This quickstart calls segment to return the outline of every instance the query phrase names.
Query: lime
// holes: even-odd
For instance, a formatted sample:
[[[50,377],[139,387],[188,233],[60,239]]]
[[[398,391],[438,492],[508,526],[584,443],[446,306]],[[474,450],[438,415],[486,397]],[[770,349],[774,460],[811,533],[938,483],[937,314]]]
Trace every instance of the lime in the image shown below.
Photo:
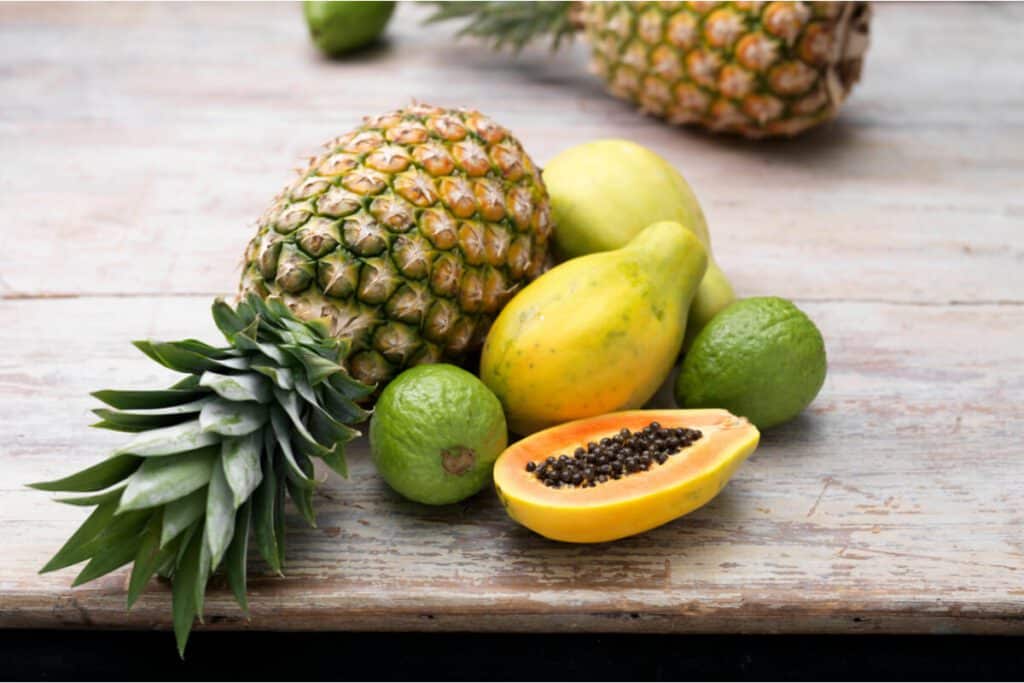
[[[490,482],[494,462],[507,445],[507,431],[505,419],[499,400],[476,376],[451,364],[420,365],[404,372],[387,386],[378,400],[370,425],[370,440],[373,459],[383,479],[401,495],[418,502],[437,505],[458,502],[478,492]]]
[[[313,41],[321,51],[332,56],[337,56],[363,47],[374,41],[382,32],[390,19],[395,6],[395,2],[355,1],[315,1],[307,0],[304,4],[304,13]]]
[[[759,428],[768,428],[793,418],[813,400],[823,385],[827,367],[825,346],[821,333],[812,321],[790,301],[775,297],[757,297],[736,302],[722,311],[699,333],[685,357],[675,387],[676,399],[681,406],[688,408],[723,408],[747,418]]]

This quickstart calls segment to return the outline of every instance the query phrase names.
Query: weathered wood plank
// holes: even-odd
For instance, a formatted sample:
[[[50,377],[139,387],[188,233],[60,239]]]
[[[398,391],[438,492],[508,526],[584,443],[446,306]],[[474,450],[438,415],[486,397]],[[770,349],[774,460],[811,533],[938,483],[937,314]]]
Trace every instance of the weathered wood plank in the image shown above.
[[[255,219],[301,159],[324,140],[352,126],[358,119],[417,99],[484,109],[515,131],[541,164],[565,146],[600,137],[627,136],[664,153],[688,176],[705,205],[720,260],[743,294],[766,292],[801,298],[932,302],[1021,300],[1024,281],[1020,179],[1024,173],[1023,43],[1018,40],[1024,5],[879,5],[865,75],[838,122],[793,142],[747,143],[669,128],[606,96],[586,70],[583,44],[552,58],[540,47],[515,61],[450,38],[452,27],[420,27],[425,8],[400,6],[386,46],[342,63],[318,57],[306,37],[298,5],[153,4],[92,6],[0,4],[0,125],[3,249],[0,253],[0,295],[207,293],[232,290],[238,274],[234,270]]]
[[[674,524],[618,543],[575,547],[546,541],[510,522],[489,492],[461,506],[433,509],[402,501],[375,477],[362,442],[351,451],[352,479],[329,478],[318,493],[319,529],[307,529],[291,515],[287,577],[280,580],[254,564],[252,622],[244,622],[223,588],[213,593],[208,610],[213,626],[226,628],[721,631],[935,631],[1024,633],[1024,516],[1019,500],[1024,461],[1018,426],[1024,418],[1023,350],[1024,306],[947,306],[801,302],[823,328],[832,367],[824,391],[805,417],[765,435],[762,446],[715,502]],[[108,298],[0,302],[0,318],[18,323],[0,326],[0,414],[0,539],[0,626],[167,626],[167,590],[156,586],[128,616],[123,611],[125,572],[71,591],[72,569],[38,577],[35,572],[84,515],[81,509],[52,504],[48,495],[20,487],[27,481],[56,476],[92,462],[122,436],[88,429],[89,390],[107,386],[142,386],[163,378],[126,341],[140,336],[216,338],[203,297]]]

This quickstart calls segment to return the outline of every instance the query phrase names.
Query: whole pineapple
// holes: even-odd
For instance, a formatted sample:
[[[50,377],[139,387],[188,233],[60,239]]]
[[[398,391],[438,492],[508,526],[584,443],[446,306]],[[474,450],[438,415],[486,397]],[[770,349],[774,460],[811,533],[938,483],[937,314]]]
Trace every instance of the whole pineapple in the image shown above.
[[[539,172],[518,141],[503,128],[478,112],[417,105],[369,119],[360,127],[328,143],[324,153],[312,159],[297,181],[283,191],[260,221],[258,232],[247,248],[240,290],[278,296],[302,319],[328,318],[332,336],[350,341],[352,350],[346,362],[352,377],[369,384],[385,382],[406,366],[462,357],[480,347],[494,317],[519,286],[539,274],[547,259],[551,222],[548,198]]]
[[[867,41],[870,7],[863,2],[637,2],[532,3],[484,2],[446,4],[431,20],[467,17],[472,19],[462,33],[491,38],[498,44],[510,43],[517,47],[542,34],[553,33],[555,42],[581,27],[592,47],[592,65],[613,95],[636,103],[644,111],[677,124],[694,124],[719,132],[739,134],[751,138],[795,135],[834,116],[860,74]]]

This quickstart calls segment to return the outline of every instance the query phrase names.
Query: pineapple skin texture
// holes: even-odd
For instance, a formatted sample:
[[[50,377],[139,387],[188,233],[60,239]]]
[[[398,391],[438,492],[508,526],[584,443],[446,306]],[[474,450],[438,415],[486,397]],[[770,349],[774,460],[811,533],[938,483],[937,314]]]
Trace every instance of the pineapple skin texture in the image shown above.
[[[241,294],[278,295],[300,319],[326,318],[333,337],[349,339],[352,348],[345,365],[352,376],[364,383],[383,385],[404,368],[423,363],[461,360],[480,348],[495,316],[519,288],[540,274],[547,262],[552,225],[550,203],[539,171],[514,136],[477,111],[446,109],[421,104],[367,119],[362,126],[327,143],[294,183],[284,190],[260,219],[258,231],[247,247],[240,287]]]
[[[751,138],[793,136],[833,117],[859,76],[867,41],[869,7],[864,2],[589,2],[582,5],[580,18],[592,48],[592,69],[604,79],[610,94],[635,103],[644,111],[673,123],[698,125],[717,132],[737,134]]]

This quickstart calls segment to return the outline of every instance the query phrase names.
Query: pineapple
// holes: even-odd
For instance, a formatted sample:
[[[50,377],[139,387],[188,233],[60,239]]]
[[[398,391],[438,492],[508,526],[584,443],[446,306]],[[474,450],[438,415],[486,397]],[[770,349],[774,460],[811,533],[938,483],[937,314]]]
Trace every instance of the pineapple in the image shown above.
[[[516,139],[479,112],[416,105],[367,120],[363,126],[332,141],[265,214],[247,250],[239,303],[234,308],[218,300],[211,312],[228,345],[216,347],[191,339],[174,342],[141,341],[135,345],[157,363],[187,376],[168,388],[149,391],[99,391],[94,396],[111,407],[96,410],[101,428],[136,433],[132,440],[95,465],[58,480],[33,484],[36,489],[83,494],[59,501],[95,509],[41,571],[52,571],[86,562],[74,585],[84,584],[132,562],[126,600],[129,609],[155,574],[171,579],[174,631],[182,654],[195,617],[202,618],[206,586],[211,574],[222,569],[239,605],[246,610],[246,558],[250,537],[269,567],[280,574],[284,563],[284,504],[287,496],[310,525],[314,524],[314,459],[345,476],[344,444],[359,434],[352,426],[365,420],[374,389],[407,365],[461,357],[480,346],[494,316],[520,285],[546,267],[551,224],[549,201],[539,173]]]
[[[241,291],[278,295],[300,319],[327,318],[332,336],[348,340],[353,350],[346,362],[352,377],[368,384],[383,384],[404,367],[446,359],[457,360],[479,349],[495,315],[520,285],[536,276],[546,264],[551,226],[549,201],[539,172],[518,142],[506,130],[478,112],[418,105],[365,120],[362,126],[330,142],[264,215],[246,252]]]
[[[867,41],[870,6],[863,2],[636,2],[531,3],[533,12],[524,11],[524,3],[510,2],[447,3],[429,21],[470,17],[472,22],[461,32],[520,47],[542,33],[552,33],[556,44],[575,27],[582,28],[592,49],[592,66],[614,96],[636,103],[641,110],[676,124],[693,124],[715,131],[748,137],[793,136],[834,116],[860,74]]]

